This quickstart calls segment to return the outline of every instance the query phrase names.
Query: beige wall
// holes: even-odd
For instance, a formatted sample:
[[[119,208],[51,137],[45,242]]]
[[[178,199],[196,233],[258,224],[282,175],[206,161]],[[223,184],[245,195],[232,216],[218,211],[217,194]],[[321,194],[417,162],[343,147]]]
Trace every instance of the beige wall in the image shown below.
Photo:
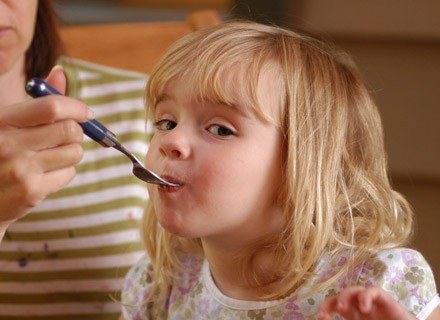
[[[432,266],[436,277],[438,287],[440,287],[440,17],[440,0],[426,0],[422,2],[415,0],[375,0],[363,1],[341,0],[296,0],[290,11],[294,26],[299,26],[315,33],[324,34],[353,55],[373,91],[382,115],[385,129],[385,137],[391,172],[395,188],[406,196],[415,209],[417,221],[413,246],[422,252]]]

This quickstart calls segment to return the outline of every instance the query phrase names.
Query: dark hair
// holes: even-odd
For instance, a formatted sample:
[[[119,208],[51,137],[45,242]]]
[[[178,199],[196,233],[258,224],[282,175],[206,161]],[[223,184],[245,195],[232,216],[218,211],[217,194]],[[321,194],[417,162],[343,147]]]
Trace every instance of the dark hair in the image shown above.
[[[54,65],[59,56],[61,55],[62,49],[61,39],[58,30],[57,18],[53,4],[51,0],[38,0],[38,5],[34,36],[30,46],[26,53],[26,60],[25,65],[27,78],[34,77],[45,77]]]

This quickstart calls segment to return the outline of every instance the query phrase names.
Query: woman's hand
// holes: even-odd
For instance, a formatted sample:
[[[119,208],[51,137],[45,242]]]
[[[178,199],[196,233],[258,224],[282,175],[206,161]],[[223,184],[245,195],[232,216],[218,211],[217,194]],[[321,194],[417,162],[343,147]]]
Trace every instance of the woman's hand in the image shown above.
[[[48,195],[58,190],[72,180],[75,174],[74,165],[81,160],[83,153],[81,142],[83,138],[83,132],[77,121],[87,121],[91,114],[86,105],[77,100],[62,96],[49,96],[41,98],[28,100],[14,105],[0,107],[0,232],[17,219],[22,217],[38,204]],[[60,92],[65,93],[66,79],[61,68],[54,68],[46,80]]]
[[[407,310],[396,301],[392,297],[379,287],[371,287],[367,288],[361,287],[349,287],[336,296],[328,298],[321,304],[318,319],[321,320],[331,320],[331,313],[336,313],[349,320],[353,319],[360,320],[372,319],[391,320],[416,320],[416,317]]]

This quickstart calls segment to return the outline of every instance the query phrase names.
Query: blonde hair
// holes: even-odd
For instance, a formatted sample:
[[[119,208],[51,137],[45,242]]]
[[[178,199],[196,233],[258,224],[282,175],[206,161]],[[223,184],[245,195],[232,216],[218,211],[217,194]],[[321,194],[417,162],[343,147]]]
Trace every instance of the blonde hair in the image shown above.
[[[327,282],[333,281],[350,269],[360,264],[366,256],[385,248],[400,246],[408,240],[412,229],[412,211],[405,199],[391,188],[387,173],[387,165],[381,121],[378,111],[355,65],[348,56],[315,39],[276,27],[241,21],[232,21],[194,32],[173,45],[152,72],[146,91],[147,106],[150,110],[168,82],[182,78],[199,97],[233,105],[237,97],[222,85],[235,69],[248,74],[243,83],[236,83],[243,91],[247,106],[263,118],[276,122],[284,134],[284,174],[283,189],[279,197],[286,223],[284,230],[269,244],[275,253],[274,272],[282,285],[277,292],[264,293],[265,298],[282,298],[312,274],[320,257],[325,254],[331,257],[345,251],[350,253],[351,261]],[[151,297],[159,293],[163,298],[180,266],[179,253],[189,251],[203,258],[200,239],[188,239],[177,237],[159,226],[152,206],[145,212],[144,231],[145,244],[154,266],[154,285]],[[257,84],[262,71],[267,65],[276,66],[281,85],[280,119],[268,119],[257,100]],[[258,266],[252,266],[252,257],[247,256],[251,269],[243,273],[250,284],[259,287],[256,277]]]

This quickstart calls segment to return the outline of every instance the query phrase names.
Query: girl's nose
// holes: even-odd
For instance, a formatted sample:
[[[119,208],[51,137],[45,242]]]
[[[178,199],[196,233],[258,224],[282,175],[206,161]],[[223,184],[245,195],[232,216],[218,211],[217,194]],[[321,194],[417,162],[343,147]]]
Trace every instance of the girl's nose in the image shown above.
[[[163,156],[176,159],[184,159],[188,157],[190,153],[190,148],[189,141],[187,137],[182,130],[177,130],[179,129],[175,128],[170,132],[162,137],[159,148],[159,150]]]

